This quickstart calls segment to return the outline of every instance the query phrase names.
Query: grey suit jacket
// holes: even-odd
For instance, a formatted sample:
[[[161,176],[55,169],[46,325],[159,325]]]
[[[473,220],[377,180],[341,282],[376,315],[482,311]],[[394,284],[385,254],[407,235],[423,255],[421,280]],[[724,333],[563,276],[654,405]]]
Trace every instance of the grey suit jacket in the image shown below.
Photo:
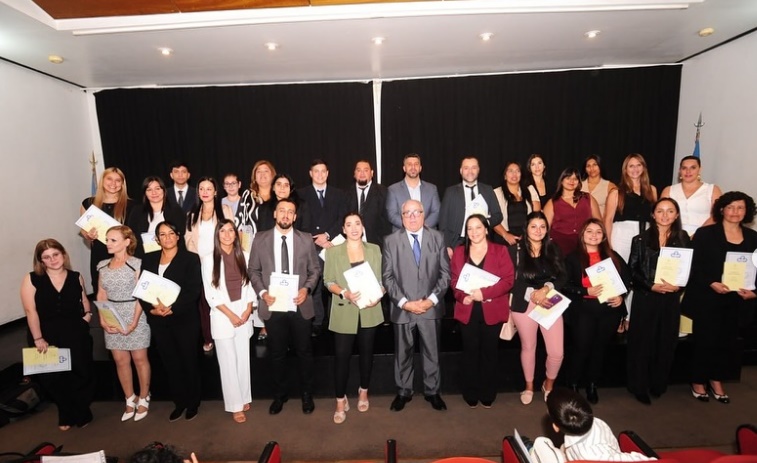
[[[444,314],[444,297],[449,285],[451,276],[450,272],[449,257],[443,239],[443,235],[438,231],[424,226],[421,245],[421,265],[416,265],[411,244],[404,229],[399,230],[386,237],[383,252],[382,267],[383,281],[391,302],[390,318],[392,322],[401,324],[410,322],[413,316],[428,319],[441,319]],[[401,309],[397,304],[404,298],[411,301],[426,298],[434,294],[439,302],[424,314],[416,315]]]
[[[462,183],[458,183],[447,188],[444,195],[442,202],[439,221],[439,230],[443,232],[446,246],[454,249],[459,243],[465,218],[465,193]],[[487,204],[489,213],[489,224],[493,227],[500,224],[503,218],[499,203],[493,189],[490,185],[478,182],[478,190],[485,200]]]
[[[406,184],[404,179],[396,183],[391,185],[388,189],[386,204],[387,215],[392,225],[394,232],[403,228],[401,213],[402,204],[411,198]],[[436,228],[439,221],[440,201],[437,188],[434,184],[425,181],[421,181],[421,199],[424,209],[424,222],[427,227],[432,228]]]
[[[317,283],[321,273],[319,261],[311,235],[294,229],[294,240],[293,259],[294,265],[293,274],[299,275],[299,288],[308,288],[308,295],[306,299],[298,308],[300,315],[305,319],[310,319],[314,317],[313,300],[311,294]],[[256,233],[252,244],[248,272],[252,285],[259,298],[258,307],[260,317],[263,321],[270,319],[271,314],[265,301],[259,297],[261,291],[268,289],[270,282],[270,274],[276,270],[274,251],[274,229]]]

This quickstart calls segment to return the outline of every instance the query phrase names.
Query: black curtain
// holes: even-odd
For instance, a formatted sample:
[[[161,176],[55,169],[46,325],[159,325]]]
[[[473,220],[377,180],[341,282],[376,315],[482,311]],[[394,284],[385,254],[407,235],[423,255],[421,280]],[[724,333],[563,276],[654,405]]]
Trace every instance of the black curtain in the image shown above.
[[[569,166],[582,167],[585,156],[599,154],[603,161],[603,176],[613,181],[619,180],[623,158],[628,154],[638,151],[646,159],[653,183],[660,191],[671,182],[675,149],[681,66],[658,66],[632,69],[574,71],[398,81],[385,83],[382,89],[382,151],[385,185],[402,178],[402,157],[411,152],[418,152],[423,158],[423,177],[440,188],[440,194],[448,186],[459,181],[459,161],[465,155],[475,155],[480,160],[482,181],[499,186],[505,161],[514,160],[524,163],[532,152],[543,154],[547,168],[547,177],[553,188],[560,171]]]
[[[141,182],[147,175],[160,175],[168,181],[168,165],[172,159],[182,159],[189,164],[192,176],[190,183],[206,175],[214,176],[221,184],[224,173],[234,172],[240,175],[244,189],[249,186],[251,167],[260,159],[269,159],[279,172],[291,174],[298,186],[308,184],[310,161],[320,157],[329,163],[331,180],[337,184],[351,182],[355,161],[364,158],[375,161],[375,147],[372,85],[358,83],[316,84],[158,89],[123,89],[103,91],[96,94],[97,111],[106,166],[118,166],[125,172],[131,197],[139,199]]]

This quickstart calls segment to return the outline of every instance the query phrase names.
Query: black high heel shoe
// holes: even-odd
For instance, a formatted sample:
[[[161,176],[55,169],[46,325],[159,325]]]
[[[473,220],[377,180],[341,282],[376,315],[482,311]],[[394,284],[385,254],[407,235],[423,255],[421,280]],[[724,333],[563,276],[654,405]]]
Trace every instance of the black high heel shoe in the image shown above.
[[[709,396],[707,392],[703,393],[699,393],[694,390],[693,385],[691,385],[690,388],[691,393],[694,398],[702,402],[709,402]]]
[[[730,402],[729,396],[725,393],[721,395],[717,394],[711,386],[709,386],[708,389],[710,394],[719,402],[725,404],[729,404]]]

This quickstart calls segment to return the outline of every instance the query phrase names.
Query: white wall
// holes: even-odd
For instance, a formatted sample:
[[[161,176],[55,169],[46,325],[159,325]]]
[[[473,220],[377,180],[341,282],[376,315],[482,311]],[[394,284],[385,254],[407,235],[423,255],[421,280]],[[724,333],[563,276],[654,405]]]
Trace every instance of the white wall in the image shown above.
[[[87,96],[81,89],[0,60],[0,163],[3,167],[2,185],[5,198],[0,205],[0,324],[23,317],[24,313],[19,299],[19,289],[22,276],[32,270],[32,256],[35,245],[41,239],[51,237],[60,241],[70,254],[74,269],[81,271],[88,281],[89,252],[78,235],[74,222],[78,217],[80,200],[89,195],[91,174],[88,161],[93,147]]]
[[[700,145],[702,165],[702,176],[705,181],[719,185],[723,191],[739,190],[757,198],[757,33],[752,33],[735,41],[698,56],[684,63],[681,88],[676,150],[676,178],[679,160],[684,156],[692,154],[695,134],[695,123],[701,110],[704,124],[701,130]]]

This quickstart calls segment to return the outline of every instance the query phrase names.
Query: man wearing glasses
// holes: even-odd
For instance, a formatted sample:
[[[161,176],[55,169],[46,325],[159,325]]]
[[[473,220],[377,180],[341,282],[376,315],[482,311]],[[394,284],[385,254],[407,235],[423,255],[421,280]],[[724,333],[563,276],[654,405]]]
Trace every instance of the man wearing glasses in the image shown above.
[[[446,405],[440,396],[439,341],[441,321],[444,314],[444,296],[450,281],[449,260],[442,233],[424,226],[424,208],[420,201],[408,200],[403,203],[401,210],[403,228],[386,237],[382,265],[383,280],[391,301],[390,318],[394,325],[395,343],[395,380],[398,392],[389,409],[399,412],[412,399],[414,370],[413,365],[414,343],[414,331],[418,331],[421,344],[421,354],[423,361],[424,393],[426,399],[435,410],[446,410]]]

